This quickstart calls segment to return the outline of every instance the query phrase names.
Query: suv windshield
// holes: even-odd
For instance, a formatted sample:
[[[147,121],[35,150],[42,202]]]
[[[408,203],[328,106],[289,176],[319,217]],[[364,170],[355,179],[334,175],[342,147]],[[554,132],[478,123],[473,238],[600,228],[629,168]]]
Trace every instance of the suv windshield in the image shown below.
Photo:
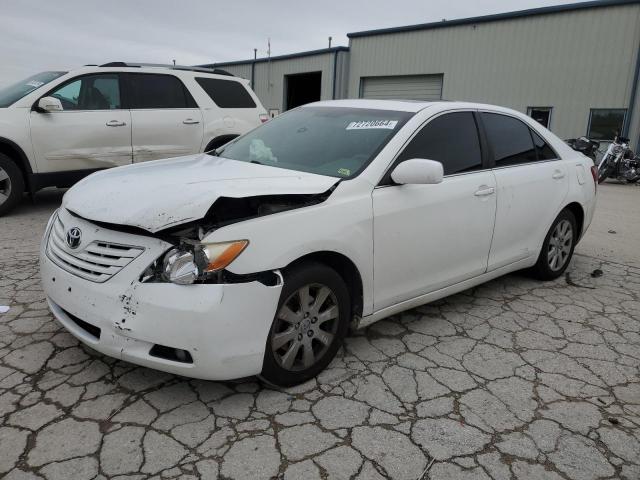
[[[42,72],[29,77],[21,81],[7,87],[0,89],[0,108],[8,107],[26,95],[38,88],[54,80],[67,73],[68,72],[59,72],[52,71],[48,72]]]
[[[348,178],[359,174],[413,114],[409,112],[337,107],[303,107],[279,116],[227,145],[216,153],[221,157],[248,162],[342,178]]]

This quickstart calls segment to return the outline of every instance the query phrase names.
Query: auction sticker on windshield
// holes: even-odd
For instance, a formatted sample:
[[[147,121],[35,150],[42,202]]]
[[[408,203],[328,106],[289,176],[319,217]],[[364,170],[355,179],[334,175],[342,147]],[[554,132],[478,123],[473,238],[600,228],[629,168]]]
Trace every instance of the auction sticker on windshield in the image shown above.
[[[361,121],[351,122],[347,125],[346,130],[371,129],[394,129],[399,122],[396,120],[374,120],[366,121],[365,120]]]

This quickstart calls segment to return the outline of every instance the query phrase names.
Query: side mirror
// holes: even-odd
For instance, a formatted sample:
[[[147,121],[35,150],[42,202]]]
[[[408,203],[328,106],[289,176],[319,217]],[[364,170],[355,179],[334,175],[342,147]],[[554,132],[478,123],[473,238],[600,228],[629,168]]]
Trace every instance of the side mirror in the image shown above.
[[[43,112],[49,112],[62,111],[64,110],[61,102],[59,99],[52,97],[44,97],[39,100],[37,105],[39,110]]]
[[[437,184],[443,182],[443,166],[441,162],[425,159],[412,159],[401,162],[392,172],[391,177],[396,184]]]

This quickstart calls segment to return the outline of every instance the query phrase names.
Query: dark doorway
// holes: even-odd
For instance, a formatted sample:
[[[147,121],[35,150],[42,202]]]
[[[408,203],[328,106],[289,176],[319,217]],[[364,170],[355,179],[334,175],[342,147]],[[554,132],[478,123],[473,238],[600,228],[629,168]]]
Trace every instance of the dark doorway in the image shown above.
[[[309,72],[311,73],[294,74],[285,76],[285,111],[302,105],[320,100],[321,88],[321,72]]]

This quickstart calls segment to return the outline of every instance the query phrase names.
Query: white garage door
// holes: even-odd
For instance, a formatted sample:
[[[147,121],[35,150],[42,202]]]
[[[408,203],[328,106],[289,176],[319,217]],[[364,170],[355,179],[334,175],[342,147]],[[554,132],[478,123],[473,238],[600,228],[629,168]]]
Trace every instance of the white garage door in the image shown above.
[[[443,74],[436,74],[434,75],[381,76],[379,77],[363,77],[361,81],[361,98],[376,99],[405,99],[429,101],[430,100],[440,100],[442,97]]]

